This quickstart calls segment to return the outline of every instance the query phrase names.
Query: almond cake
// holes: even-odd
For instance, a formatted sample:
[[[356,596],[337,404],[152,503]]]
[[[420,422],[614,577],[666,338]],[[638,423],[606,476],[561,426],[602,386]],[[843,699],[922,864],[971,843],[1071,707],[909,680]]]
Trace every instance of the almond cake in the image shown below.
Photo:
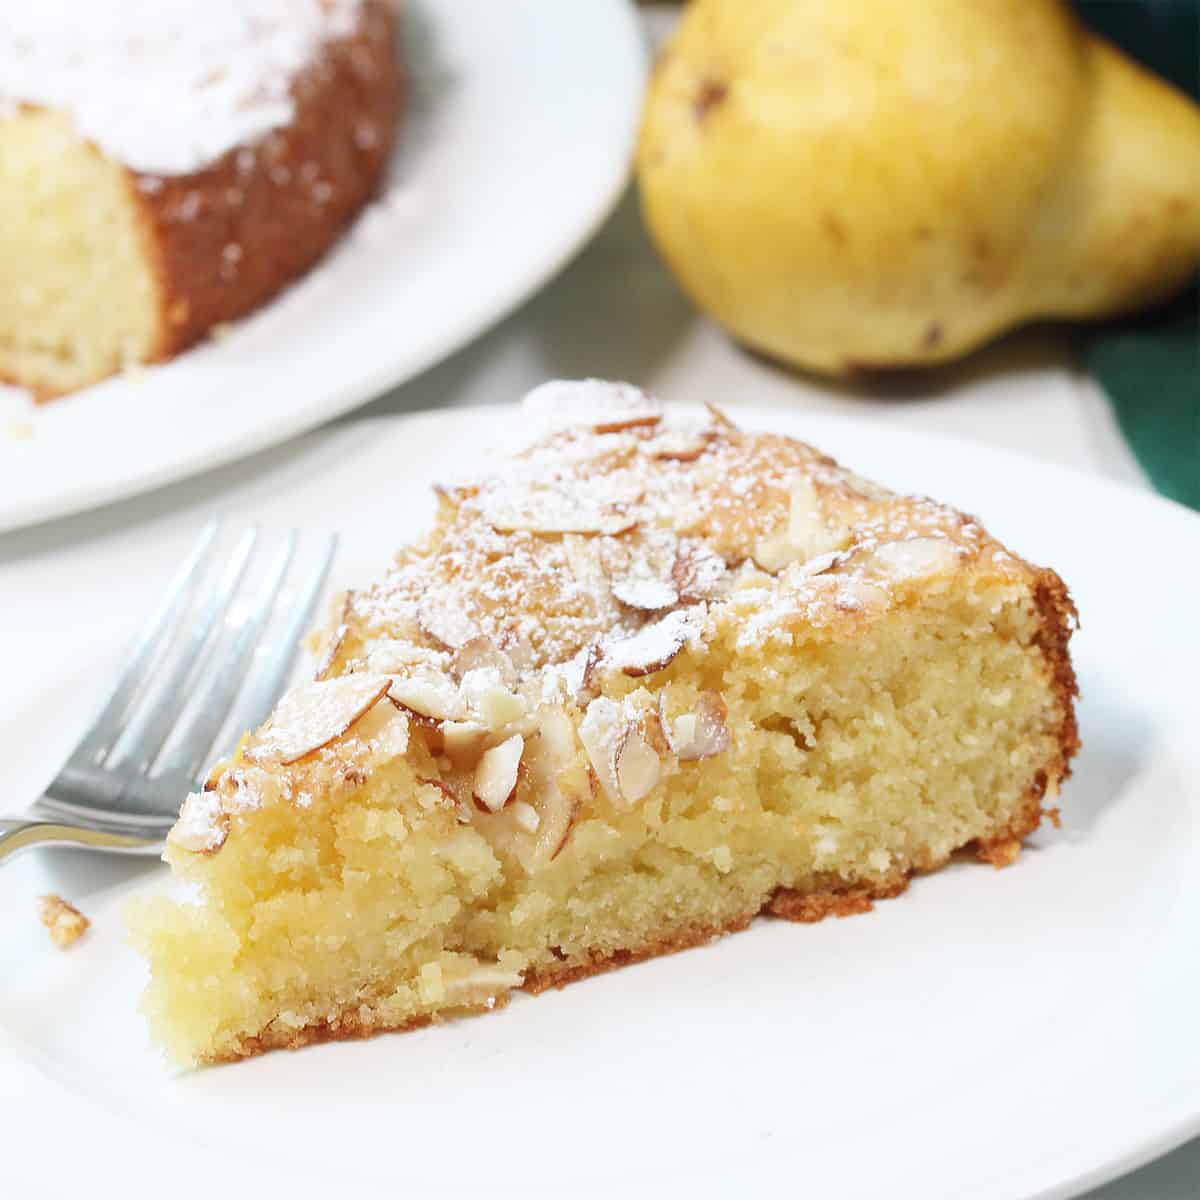
[[[319,259],[378,187],[393,141],[403,95],[394,0],[0,0],[0,380],[24,386],[42,400],[82,388],[132,364],[172,358],[214,328],[259,306]]]
[[[546,384],[525,399],[522,421],[542,431],[532,445],[469,479],[439,487],[435,527],[370,588],[345,595],[320,640],[317,679],[293,691],[184,804],[164,855],[177,875],[197,886],[194,901],[141,897],[129,917],[152,972],[143,1005],[158,1041],[181,1063],[209,1063],[312,1042],[409,1028],[712,939],[766,914],[802,922],[864,911],[965,849],[995,866],[1009,864],[1052,804],[1078,745],[1067,644],[1076,614],[1060,578],[1009,553],[972,518],[923,497],[892,494],[792,438],[743,432],[714,408],[706,421],[670,413],[632,386],[591,382]]]

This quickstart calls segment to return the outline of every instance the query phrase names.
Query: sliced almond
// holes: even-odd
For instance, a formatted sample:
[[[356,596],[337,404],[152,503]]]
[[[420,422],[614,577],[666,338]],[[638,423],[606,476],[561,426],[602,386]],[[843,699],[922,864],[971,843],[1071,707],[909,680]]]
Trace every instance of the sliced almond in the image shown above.
[[[314,682],[319,682],[329,677],[335,660],[350,631],[348,625],[342,624],[336,627],[321,656],[313,676]]]
[[[643,627],[634,634],[606,645],[603,656],[603,663],[632,677],[641,677],[665,669],[697,632],[698,616],[695,608],[674,611]]]
[[[385,675],[354,673],[332,679],[315,682],[291,691],[284,696],[268,721],[246,747],[246,757],[254,761],[287,764],[297,761],[342,736],[383,697],[392,681]]]
[[[613,770],[620,796],[627,804],[634,804],[648,794],[658,782],[661,772],[661,763],[658,755],[650,745],[636,722],[630,722],[625,728],[614,751]]]
[[[366,668],[369,672],[397,676],[407,675],[416,670],[444,673],[448,663],[448,657],[445,651],[432,648],[404,638],[382,638],[372,643],[366,655]]]
[[[219,850],[227,840],[230,824],[230,815],[223,810],[220,799],[212,790],[188,795],[181,807],[178,819],[168,834],[167,840],[182,849],[194,853],[212,854]]]
[[[894,493],[874,482],[842,467],[842,482],[865,498],[876,500],[882,500],[890,498]]]
[[[573,723],[563,709],[557,708],[542,713],[537,746],[535,783],[538,817],[538,827],[535,840],[534,866],[553,861],[563,850],[582,808],[582,797],[588,785],[585,772],[577,757],[577,743]]]
[[[724,558],[701,542],[689,542],[680,545],[672,567],[672,581],[681,600],[692,602],[717,598],[727,582],[728,570]]]
[[[462,696],[469,708],[472,719],[478,722],[491,732],[498,732],[521,720],[525,716],[526,706],[522,697],[504,686],[497,668],[482,668],[466,672],[460,684]]]
[[[518,734],[485,751],[480,758],[475,771],[473,793],[474,798],[489,812],[498,812],[515,796],[518,774],[524,749],[524,738]]]
[[[545,781],[539,790],[538,799],[538,822],[534,856],[531,862],[535,869],[539,865],[553,861],[565,847],[581,807],[578,796],[573,792],[566,791],[554,781]]]
[[[448,676],[432,671],[418,671],[409,675],[389,678],[388,694],[390,698],[418,715],[437,721],[461,721],[469,716],[466,702],[459,689]]]
[[[455,650],[478,636],[478,626],[467,611],[462,595],[454,588],[438,588],[424,594],[417,607],[417,623],[422,633],[448,650]]]
[[[792,563],[802,563],[821,555],[844,548],[849,539],[849,531],[842,527],[829,524],[824,517],[819,497],[811,481],[806,477],[802,477],[794,483],[790,494],[788,518],[785,525],[760,541],[751,553],[755,562],[765,571],[776,573]]]
[[[890,578],[897,580],[921,578],[951,571],[957,565],[959,553],[955,545],[947,539],[934,537],[918,537],[906,540],[886,543],[874,550],[874,560]]]
[[[540,823],[540,818],[536,808],[524,801],[517,801],[511,806],[514,820],[518,827],[528,833],[536,833]]]
[[[627,721],[622,705],[606,697],[596,697],[588,706],[578,730],[580,740],[602,790],[613,802],[620,799],[620,790],[615,769],[616,750],[625,732]]]
[[[334,662],[350,632],[349,619],[352,612],[355,594],[353,590],[348,590],[342,595],[338,609],[338,623],[325,647],[314,673],[314,681],[320,681],[329,677]]]
[[[832,551],[809,559],[800,564],[800,571],[804,576],[811,577],[826,573],[845,561],[848,556],[845,551]]]
[[[595,433],[603,434],[656,425],[663,417],[662,405],[632,385],[589,379],[578,381],[549,381],[524,396],[522,409],[550,429],[589,428]]]
[[[454,678],[460,683],[464,675],[471,671],[490,669],[495,670],[504,685],[511,688],[517,683],[517,672],[510,656],[497,646],[489,637],[477,635],[460,644],[456,649],[451,662],[451,671]]]
[[[654,613],[672,608],[679,602],[679,595],[673,583],[649,577],[628,577],[611,582],[611,591],[618,601],[627,607],[640,611]]]
[[[877,584],[853,577],[843,580],[833,598],[834,607],[842,612],[872,616],[882,613],[888,608],[890,601],[888,592]]]
[[[691,462],[696,461],[708,448],[712,440],[711,431],[670,431],[660,433],[642,446],[642,451],[648,458],[664,461]]]
[[[672,752],[681,761],[695,761],[724,753],[729,748],[731,739],[727,724],[727,707],[719,693],[706,691],[700,694],[692,711],[680,715],[671,720],[666,713],[667,693],[665,688],[659,695],[659,707],[661,727]]]
[[[482,518],[500,533],[521,531],[551,535],[575,533],[594,535],[616,535],[634,529],[637,520],[614,503],[603,504],[560,485],[528,481],[510,483],[501,488],[489,490],[479,498]]]
[[[445,721],[440,724],[444,750],[451,759],[457,760],[469,757],[479,750],[489,731],[481,722],[472,720],[463,721]]]
[[[418,784],[432,788],[439,794],[440,800],[436,807],[442,807],[447,808],[456,807],[458,803],[458,798],[454,791],[441,779],[418,776],[416,780]]]
[[[445,1000],[451,1004],[475,1004],[486,1003],[489,1007],[493,1005],[497,996],[505,996],[523,983],[523,974],[497,965],[481,964],[461,976],[446,978],[443,983]]]
[[[710,415],[714,425],[726,430],[733,432],[740,432],[740,428],[719,408],[710,402],[705,401],[705,406]]]

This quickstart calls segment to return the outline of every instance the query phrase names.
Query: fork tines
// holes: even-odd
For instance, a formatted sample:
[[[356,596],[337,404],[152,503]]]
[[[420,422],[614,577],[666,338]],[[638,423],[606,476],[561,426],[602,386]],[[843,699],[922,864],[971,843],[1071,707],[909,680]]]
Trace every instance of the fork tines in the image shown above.
[[[293,530],[278,538],[265,535],[257,526],[234,535],[215,519],[209,523],[170,584],[106,704],[47,793],[47,801],[89,810],[106,809],[126,816],[173,817],[184,794],[198,784],[215,751],[263,721],[290,677],[297,643],[306,630],[337,546],[335,537],[303,537]]]

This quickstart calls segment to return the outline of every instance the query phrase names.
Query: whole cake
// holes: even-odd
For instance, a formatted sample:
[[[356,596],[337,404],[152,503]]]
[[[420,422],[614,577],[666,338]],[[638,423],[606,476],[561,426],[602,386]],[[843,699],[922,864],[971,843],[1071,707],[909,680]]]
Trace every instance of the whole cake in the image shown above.
[[[169,359],[213,328],[260,305],[317,261],[377,188],[392,144],[403,98],[393,0],[170,0],[0,0],[0,380],[26,386],[41,400],[81,388],[132,364]]]
[[[742,432],[714,409],[710,420],[673,416],[633,387],[588,382],[547,384],[526,399],[522,421],[548,428],[531,447],[469,481],[440,486],[436,525],[371,588],[344,596],[321,642],[317,680],[294,691],[184,805],[165,857],[199,895],[185,904],[160,896],[137,900],[129,921],[152,970],[144,1005],[159,1041],[181,1062],[227,1061],[269,1049],[410,1027],[709,940],[765,913],[802,922],[863,911],[964,849],[997,866],[1012,862],[1055,798],[1078,745],[1068,644],[1075,612],[1059,576],[1005,551],[974,519],[925,498],[891,494],[795,439]]]

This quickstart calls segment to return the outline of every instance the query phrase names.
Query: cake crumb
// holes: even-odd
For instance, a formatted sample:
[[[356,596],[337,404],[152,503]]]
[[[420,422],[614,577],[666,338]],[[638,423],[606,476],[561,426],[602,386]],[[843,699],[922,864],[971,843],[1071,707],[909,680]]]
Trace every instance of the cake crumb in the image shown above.
[[[21,420],[14,420],[9,422],[8,427],[9,436],[14,440],[21,441],[31,440],[34,433],[32,422]]]
[[[39,899],[39,916],[55,945],[61,949],[66,949],[80,939],[92,924],[87,917],[74,906],[56,894],[48,894]]]

